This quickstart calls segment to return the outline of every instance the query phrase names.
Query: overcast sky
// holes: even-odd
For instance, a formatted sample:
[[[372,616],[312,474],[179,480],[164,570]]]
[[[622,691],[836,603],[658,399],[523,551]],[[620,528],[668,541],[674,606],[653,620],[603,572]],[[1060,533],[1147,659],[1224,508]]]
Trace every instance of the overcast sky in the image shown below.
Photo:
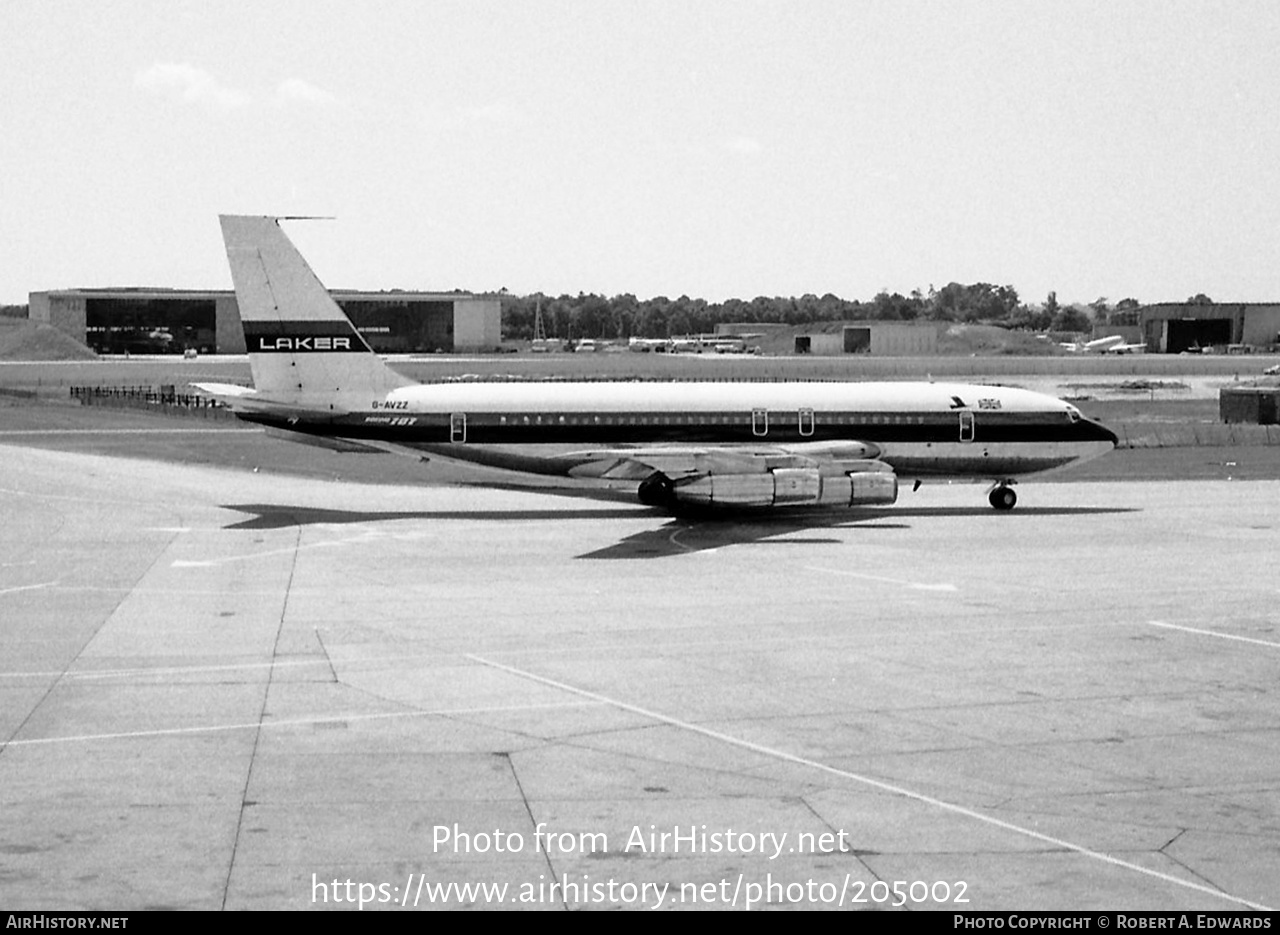
[[[1061,301],[1180,300],[1201,291],[1220,301],[1280,301],[1280,2],[1258,2],[965,2],[528,2],[284,2],[3,0],[0,13],[0,303],[25,303],[27,291],[84,286],[231,287],[216,217],[220,213],[335,215],[336,221],[294,222],[287,229],[329,287],[657,295],[722,298],[833,293],[852,300],[960,281],[1013,285],[1028,303],[1056,290]]]

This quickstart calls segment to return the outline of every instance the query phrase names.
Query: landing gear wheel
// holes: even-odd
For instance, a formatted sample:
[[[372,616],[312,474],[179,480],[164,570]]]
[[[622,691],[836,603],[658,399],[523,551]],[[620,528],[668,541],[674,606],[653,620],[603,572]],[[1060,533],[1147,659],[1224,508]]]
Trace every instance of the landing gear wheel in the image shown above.
[[[1011,487],[1000,485],[992,490],[989,495],[989,501],[992,507],[1001,511],[1008,511],[1013,509],[1017,501],[1017,496],[1015,491]]]
[[[669,505],[674,499],[673,495],[674,485],[670,478],[661,472],[657,472],[642,481],[637,491],[640,502],[650,506],[664,507]]]

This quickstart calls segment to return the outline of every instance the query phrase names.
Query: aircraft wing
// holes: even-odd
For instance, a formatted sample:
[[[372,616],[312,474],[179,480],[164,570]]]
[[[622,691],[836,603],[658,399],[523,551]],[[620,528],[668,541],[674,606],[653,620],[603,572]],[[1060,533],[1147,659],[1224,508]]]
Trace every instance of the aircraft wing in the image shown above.
[[[876,459],[881,450],[873,443],[856,441],[800,443],[794,445],[724,446],[655,446],[621,447],[570,452],[556,458],[574,464],[568,469],[569,476],[618,480],[642,480],[657,471],[672,477],[691,474],[762,474],[778,468],[799,468],[820,469],[825,465],[838,470],[845,464]]]

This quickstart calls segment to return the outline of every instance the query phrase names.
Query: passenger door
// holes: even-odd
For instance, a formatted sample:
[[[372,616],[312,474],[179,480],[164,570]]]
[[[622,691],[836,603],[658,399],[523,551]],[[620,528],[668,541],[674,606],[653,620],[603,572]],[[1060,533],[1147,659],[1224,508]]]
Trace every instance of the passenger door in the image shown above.
[[[765,409],[754,409],[752,412],[752,434],[758,437],[763,437],[767,435],[768,431],[768,411]]]

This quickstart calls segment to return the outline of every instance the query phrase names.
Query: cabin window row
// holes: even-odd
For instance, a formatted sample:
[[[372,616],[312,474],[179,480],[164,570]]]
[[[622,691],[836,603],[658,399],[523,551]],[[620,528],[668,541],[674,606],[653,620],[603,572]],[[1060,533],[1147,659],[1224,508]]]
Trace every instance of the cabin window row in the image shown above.
[[[504,414],[497,417],[500,426],[587,425],[616,425],[623,426],[646,425],[751,425],[753,417],[749,414],[553,414]],[[801,421],[807,426],[816,423],[831,425],[922,425],[926,422],[924,415],[904,414],[810,414],[806,413]],[[774,427],[794,422],[799,417],[784,418],[784,413],[769,411],[770,422]]]

